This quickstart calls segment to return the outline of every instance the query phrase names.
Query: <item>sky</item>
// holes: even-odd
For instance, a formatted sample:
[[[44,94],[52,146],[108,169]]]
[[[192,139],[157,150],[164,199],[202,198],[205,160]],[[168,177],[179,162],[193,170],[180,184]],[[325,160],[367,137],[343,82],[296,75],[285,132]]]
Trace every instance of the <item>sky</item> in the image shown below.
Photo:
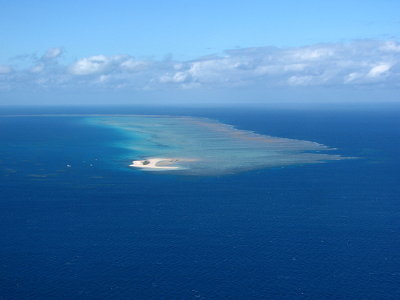
[[[145,1],[8,1],[0,0],[0,104],[127,104],[184,102],[189,103],[260,103],[290,101],[294,102],[399,101],[400,70],[400,0],[297,1],[291,0],[271,1],[224,1],[195,0]]]

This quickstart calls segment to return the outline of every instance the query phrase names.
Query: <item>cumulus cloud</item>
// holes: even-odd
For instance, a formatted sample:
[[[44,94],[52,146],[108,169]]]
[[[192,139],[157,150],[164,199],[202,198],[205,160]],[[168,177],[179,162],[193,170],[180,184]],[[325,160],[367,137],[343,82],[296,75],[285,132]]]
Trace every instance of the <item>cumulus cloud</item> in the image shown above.
[[[46,52],[42,57],[42,59],[54,59],[60,56],[61,56],[62,52],[63,52],[61,48],[51,48],[46,51]]]
[[[139,61],[130,56],[126,55],[107,56],[103,55],[95,55],[87,58],[83,58],[75,62],[71,65],[69,70],[71,74],[77,75],[81,75],[106,74],[114,72],[114,73],[129,72],[140,70],[143,70],[147,63],[143,61]]]
[[[46,66],[42,63],[40,63],[36,65],[32,67],[31,67],[30,71],[33,73],[39,73],[43,71],[45,67]]]
[[[97,55],[90,57],[81,59],[77,61],[72,65],[70,69],[72,74],[79,75],[84,75],[100,73],[107,71],[107,68],[110,66],[113,59],[105,56],[103,55]]]
[[[391,66],[389,63],[381,63],[371,68],[367,75],[369,77],[375,78],[381,76],[381,75],[386,73],[390,70]]]
[[[66,88],[87,87],[93,86],[114,89],[150,90],[163,88],[190,89],[244,86],[263,88],[302,86],[332,86],[375,85],[386,87],[398,87],[400,80],[400,44],[396,41],[363,40],[346,43],[320,44],[301,47],[284,48],[270,47],[248,48],[228,50],[219,55],[213,55],[188,61],[166,60],[142,60],[129,55],[121,55],[107,56],[102,54],[81,58],[69,64],[59,64],[58,59],[63,53],[61,48],[51,48],[28,68],[17,69],[12,66],[0,66],[0,85],[17,88],[20,84],[56,88],[61,87]]]
[[[181,63],[179,69],[170,70],[160,76],[160,82],[166,84],[173,84],[177,86],[196,82],[198,86],[208,86],[212,85],[225,86],[234,86],[253,85],[269,87],[300,86],[322,86],[381,83],[389,85],[397,84],[400,77],[399,69],[400,55],[400,45],[393,41],[358,41],[350,43],[314,45],[296,48],[275,48],[271,47],[239,49],[227,51],[224,55],[212,57]]]

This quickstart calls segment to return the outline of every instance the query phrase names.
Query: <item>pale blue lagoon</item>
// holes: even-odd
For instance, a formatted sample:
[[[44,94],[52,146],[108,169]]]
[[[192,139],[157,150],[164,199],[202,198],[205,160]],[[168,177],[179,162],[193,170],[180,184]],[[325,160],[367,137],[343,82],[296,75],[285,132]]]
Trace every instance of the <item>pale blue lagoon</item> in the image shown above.
[[[149,170],[177,173],[184,175],[218,175],[271,167],[312,163],[343,159],[344,158],[336,154],[329,154],[325,152],[335,150],[315,142],[262,135],[248,130],[239,130],[234,127],[208,118],[177,116],[146,116],[135,115],[131,116],[114,116],[87,118],[88,123],[109,126],[123,131],[128,139],[118,145],[132,151],[131,159],[146,159],[157,157],[172,159],[176,168],[172,170],[154,169]]]

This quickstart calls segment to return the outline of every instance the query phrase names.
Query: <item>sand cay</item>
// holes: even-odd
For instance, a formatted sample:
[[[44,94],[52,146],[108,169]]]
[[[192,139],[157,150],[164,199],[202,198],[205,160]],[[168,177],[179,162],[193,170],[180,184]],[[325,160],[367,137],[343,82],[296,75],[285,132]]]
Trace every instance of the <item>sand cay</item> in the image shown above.
[[[132,161],[131,167],[141,168],[149,170],[158,170],[162,169],[167,170],[175,170],[182,169],[182,167],[176,166],[179,162],[184,162],[195,161],[190,159],[174,158],[147,158],[149,159],[142,160],[138,160]]]

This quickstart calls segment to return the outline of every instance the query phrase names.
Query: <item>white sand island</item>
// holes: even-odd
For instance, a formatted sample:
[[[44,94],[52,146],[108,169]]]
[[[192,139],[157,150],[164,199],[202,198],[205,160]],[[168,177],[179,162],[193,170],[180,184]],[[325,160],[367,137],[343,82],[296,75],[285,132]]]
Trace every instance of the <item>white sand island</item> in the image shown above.
[[[132,161],[132,164],[128,166],[133,167],[142,168],[151,170],[156,169],[172,170],[176,169],[180,169],[182,168],[178,166],[174,166],[174,164],[184,161],[186,162],[189,161],[195,161],[191,159],[169,158],[147,158],[149,159],[142,160],[138,160]]]

